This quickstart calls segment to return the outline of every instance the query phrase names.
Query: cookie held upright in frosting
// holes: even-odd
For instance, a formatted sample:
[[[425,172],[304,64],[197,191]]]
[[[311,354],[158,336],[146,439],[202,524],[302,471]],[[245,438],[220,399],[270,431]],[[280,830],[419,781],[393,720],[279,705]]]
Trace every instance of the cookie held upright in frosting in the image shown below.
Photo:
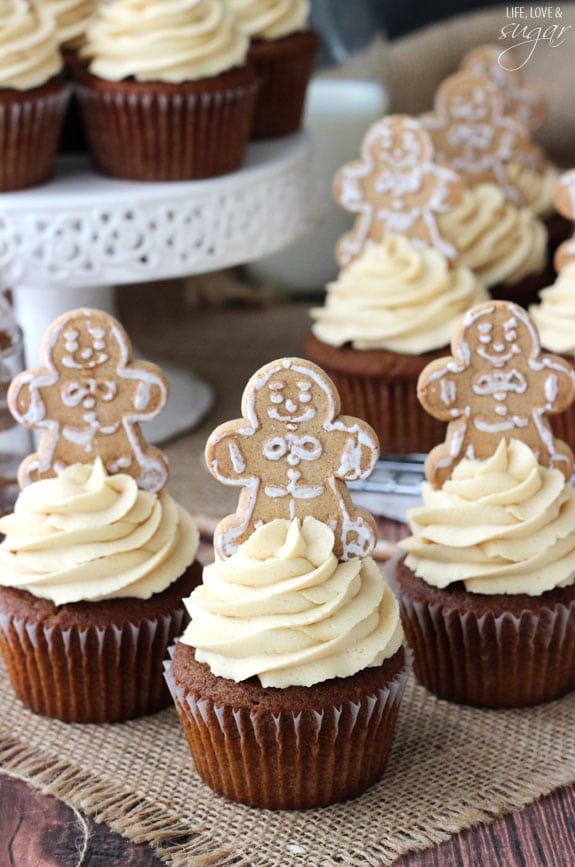
[[[381,778],[388,754],[406,675],[406,660],[397,604],[370,554],[375,541],[373,520],[352,505],[343,480],[363,477],[370,471],[378,453],[377,438],[366,423],[339,414],[339,398],[333,385],[320,368],[302,359],[288,358],[274,361],[257,371],[246,386],[242,402],[243,419],[219,426],[209,438],[205,453],[209,469],[222,482],[243,486],[237,512],[215,529],[216,559],[205,571],[205,580],[185,602],[192,620],[176,647],[166,675],[197,770],[210,787],[235,801],[270,809],[315,807],[355,796]]]
[[[470,310],[453,342],[453,357],[432,362],[420,376],[419,395],[427,410],[450,420],[445,443],[431,451],[426,463],[427,482],[422,487],[423,504],[408,513],[412,536],[400,544],[406,553],[392,564],[390,581],[399,598],[403,626],[413,651],[416,677],[439,697],[458,702],[491,707],[518,707],[552,700],[575,688],[575,493],[571,484],[573,456],[568,446],[553,436],[545,415],[565,408],[575,396],[575,377],[571,367],[560,358],[541,352],[535,326],[524,309],[506,302],[490,302]]]
[[[188,621],[182,599],[199,583],[201,568],[196,560],[199,534],[190,516],[163,488],[167,478],[167,462],[161,452],[146,445],[137,424],[160,411],[167,395],[164,373],[148,362],[131,363],[129,342],[121,325],[105,312],[82,308],[61,316],[45,334],[43,367],[19,374],[9,390],[9,405],[17,419],[44,431],[35,454],[21,465],[20,481],[23,486],[12,514],[0,518],[0,531],[5,537],[0,547],[0,646],[15,693],[33,711],[66,721],[109,722],[155,712],[170,702],[161,671],[168,647]]]
[[[53,173],[58,142],[69,92],[61,75],[63,63],[58,46],[55,26],[52,17],[42,4],[31,3],[26,0],[14,0],[0,4],[0,104],[1,114],[0,131],[2,150],[0,165],[0,192],[37,186],[47,181]]]

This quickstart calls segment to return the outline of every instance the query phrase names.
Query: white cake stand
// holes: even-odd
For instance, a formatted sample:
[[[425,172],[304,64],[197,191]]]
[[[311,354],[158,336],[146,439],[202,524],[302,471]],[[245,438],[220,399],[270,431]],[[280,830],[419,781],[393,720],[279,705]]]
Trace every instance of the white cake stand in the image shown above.
[[[39,364],[39,344],[46,329],[59,314],[79,306],[97,307],[117,316],[113,286],[208,272],[256,260],[308,234],[321,217],[321,197],[315,181],[311,140],[305,132],[249,146],[242,170],[206,181],[141,183],[98,176],[90,168],[86,156],[61,158],[53,181],[34,189],[0,194],[0,288],[13,290],[16,316],[24,331],[27,365]],[[146,425],[146,436],[159,443],[198,424],[213,403],[213,390],[194,374],[159,361],[170,380],[171,392],[165,412]]]

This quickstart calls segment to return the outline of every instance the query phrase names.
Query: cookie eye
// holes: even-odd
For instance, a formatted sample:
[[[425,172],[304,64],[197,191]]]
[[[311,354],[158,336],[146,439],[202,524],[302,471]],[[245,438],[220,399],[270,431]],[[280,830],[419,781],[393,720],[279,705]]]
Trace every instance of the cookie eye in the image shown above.
[[[479,342],[483,344],[489,344],[491,341],[491,336],[488,334],[481,334],[479,337]]]
[[[507,331],[505,336],[507,341],[510,342],[514,342],[517,338],[517,333],[515,329],[510,329],[512,330]]]
[[[275,404],[280,404],[283,402],[283,398],[282,394],[275,392],[270,395],[270,401]]]
[[[311,400],[311,395],[310,393],[306,391],[299,394],[299,401],[304,404],[310,402]]]

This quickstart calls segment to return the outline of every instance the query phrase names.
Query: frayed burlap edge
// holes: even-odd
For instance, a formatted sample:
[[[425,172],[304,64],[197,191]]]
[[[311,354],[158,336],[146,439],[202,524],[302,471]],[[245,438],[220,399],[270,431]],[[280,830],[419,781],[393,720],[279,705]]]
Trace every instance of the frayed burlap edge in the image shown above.
[[[147,843],[163,862],[174,867],[234,867],[241,865],[264,865],[321,863],[322,867],[343,863],[356,867],[390,865],[397,857],[445,842],[456,832],[483,824],[529,804],[541,796],[575,780],[575,746],[568,746],[564,737],[575,709],[575,693],[549,705],[521,711],[479,711],[436,700],[410,679],[398,723],[396,742],[383,781],[358,800],[302,813],[271,813],[234,805],[237,821],[253,840],[243,851],[230,839],[230,846],[214,841],[213,829],[205,823],[178,816],[169,801],[155,800],[98,778],[88,771],[73,766],[46,751],[19,743],[13,736],[0,737],[0,768],[47,795],[51,795],[98,822],[106,822],[110,828],[135,843]],[[349,824],[351,817],[364,822],[366,807],[378,825],[385,822],[385,779],[404,781],[406,802],[417,800],[418,792],[413,766],[425,773],[417,756],[423,756],[429,728],[457,731],[459,744],[452,755],[453,789],[462,791],[455,805],[453,793],[446,800],[443,792],[434,792],[435,805],[426,804],[427,814],[420,823],[412,819],[402,824],[400,815],[395,817],[397,824],[362,846],[356,840],[353,852],[345,845],[337,855],[317,850],[312,861],[302,860],[295,846],[293,859],[287,859],[279,852],[261,851],[259,835],[253,833],[255,825],[292,822],[292,827],[323,822]],[[494,783],[481,762],[470,759],[462,779],[458,779],[459,759],[469,748],[472,754],[474,742],[500,715],[501,724],[509,713],[516,716],[517,737],[525,739],[529,730],[535,734],[531,755],[524,767],[514,769],[516,774]],[[550,761],[543,747],[549,737],[549,725],[558,732],[554,761]],[[476,765],[480,787],[469,776],[469,765]],[[427,757],[429,768],[441,773],[433,757]],[[475,715],[489,714],[489,719],[478,720]],[[438,754],[437,762],[445,761],[447,755]],[[414,713],[418,706],[423,714]],[[381,813],[377,808],[381,797]],[[429,715],[426,722],[425,704]]]

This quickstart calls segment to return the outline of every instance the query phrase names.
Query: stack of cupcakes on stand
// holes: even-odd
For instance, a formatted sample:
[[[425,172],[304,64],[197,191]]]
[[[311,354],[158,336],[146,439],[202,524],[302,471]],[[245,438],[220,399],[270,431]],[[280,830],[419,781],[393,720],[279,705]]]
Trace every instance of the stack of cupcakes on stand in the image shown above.
[[[0,647],[13,689],[25,705],[36,712],[65,721],[110,722],[154,712],[170,703],[161,668],[168,648],[188,621],[182,601],[200,581],[202,568],[195,558],[199,534],[189,514],[175,503],[164,489],[168,474],[165,456],[143,440],[139,424],[158,414],[167,399],[167,382],[159,367],[144,361],[132,362],[130,343],[121,325],[105,312],[80,308],[63,315],[47,330],[42,347],[42,367],[19,374],[8,389],[9,407],[17,421],[40,432],[38,450],[23,461],[19,471],[20,492],[13,513],[0,519],[0,532],[6,536],[0,546]]]
[[[358,795],[383,775],[408,670],[397,603],[370,555],[377,536],[372,516],[353,506],[345,481],[365,478],[380,453],[376,436],[367,423],[341,414],[338,394],[328,376],[312,362],[296,358],[283,358],[263,366],[249,380],[242,398],[242,418],[222,424],[208,437],[206,463],[218,481],[242,487],[237,512],[223,519],[214,534],[216,561],[205,568],[203,582],[186,601],[192,620],[174,649],[166,674],[197,771],[215,791],[231,799],[257,807],[301,809],[320,806]]]
[[[236,170],[241,166],[251,132],[257,85],[256,71],[247,61],[249,39],[239,28],[234,15],[221,0],[183,0],[176,4],[159,3],[154,0],[118,0],[112,3],[101,3],[88,29],[82,55],[90,61],[87,71],[78,70],[78,88],[89,146],[95,168],[106,175],[142,181],[187,180],[217,176]]]
[[[515,178],[519,170],[544,177],[552,211],[551,192],[557,175],[534,144],[528,129],[516,116],[506,113],[504,97],[499,89],[488,77],[465,69],[445,79],[436,92],[434,110],[421,116],[420,120],[432,139],[437,162],[458,172],[470,191],[459,209],[443,218],[442,229],[460,251],[461,260],[481,274],[493,297],[516,301],[525,306],[534,300],[539,290],[549,282],[548,229],[530,206],[524,191]]]
[[[557,249],[554,259],[556,274],[555,281],[539,293],[539,303],[530,307],[530,312],[538,328],[542,345],[545,349],[560,354],[575,368],[575,237],[563,242]],[[554,200],[557,210],[570,226],[575,219],[575,170],[573,169],[560,176],[555,189]],[[555,435],[571,444],[575,444],[575,406],[571,405],[566,411],[552,418],[551,422]]]
[[[457,248],[443,236],[439,219],[461,202],[465,191],[458,174],[435,163],[431,140],[416,118],[393,114],[373,124],[362,141],[361,159],[341,167],[334,180],[335,198],[347,209],[359,215],[352,230],[340,239],[336,253],[341,269],[337,280],[328,285],[325,306],[311,310],[314,323],[305,345],[306,355],[326,370],[338,387],[344,411],[367,419],[390,454],[404,455],[426,453],[442,435],[445,426],[423,414],[415,393],[418,376],[427,363],[448,347],[457,322],[467,309],[489,297],[481,281],[467,268],[457,264]]]
[[[60,133],[68,98],[68,90],[62,71],[63,66],[53,17],[43,5],[21,0],[15,0],[0,7],[0,146],[2,157],[0,164],[0,191],[18,190],[45,183],[53,174]]]
[[[257,70],[259,83],[252,133],[253,139],[267,139],[295,132],[301,125],[307,89],[319,44],[319,39],[309,25],[310,7],[309,0],[269,0],[265,4],[259,0],[224,0],[236,17],[240,27],[250,40],[248,58]]]
[[[489,707],[519,707],[552,700],[575,688],[575,491],[570,483],[574,456],[566,444],[553,437],[546,415],[563,412],[575,396],[575,377],[570,363],[541,351],[536,327],[526,310],[510,302],[492,300],[468,311],[452,342],[452,356],[432,362],[421,374],[417,390],[425,410],[449,422],[446,440],[430,452],[426,462],[427,481],[422,488],[423,505],[408,512],[412,536],[400,543],[405,553],[391,564],[390,582],[400,602],[402,622],[414,655],[414,671],[419,681],[438,696],[456,702]]]

